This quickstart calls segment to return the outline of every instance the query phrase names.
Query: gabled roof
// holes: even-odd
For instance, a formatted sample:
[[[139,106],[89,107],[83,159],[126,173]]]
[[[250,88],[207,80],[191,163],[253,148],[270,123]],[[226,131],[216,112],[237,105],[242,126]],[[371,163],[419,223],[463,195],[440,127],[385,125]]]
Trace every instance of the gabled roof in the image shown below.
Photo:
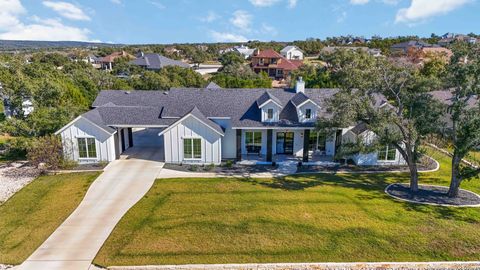
[[[221,126],[209,119],[196,107],[198,106],[194,106],[191,110],[186,113],[183,117],[174,122],[167,128],[162,131],[159,135],[163,134],[173,127],[178,123],[182,122],[185,119],[190,116],[192,116],[202,123],[204,124],[220,135],[222,136],[224,135],[224,131]]]
[[[349,130],[352,132],[357,135],[359,135],[368,130],[368,127],[366,123],[362,122],[359,123],[351,129]]]
[[[221,89],[223,88],[219,86],[219,85],[212,81],[212,82],[209,83],[206,87],[206,89]]]
[[[124,51],[120,51],[122,52],[114,52],[109,55],[106,56],[101,58],[100,61],[106,63],[110,63],[114,62],[116,58],[122,57],[131,58],[129,59],[135,58],[135,57],[129,54]]]
[[[296,46],[292,45],[290,45],[285,47],[279,52],[284,53],[286,53],[291,50],[293,49],[303,52],[303,51]]]
[[[292,104],[298,107],[304,104],[305,102],[310,101],[313,103],[316,103],[312,101],[311,101],[309,97],[308,97],[302,92],[298,92],[300,93],[295,94],[295,96],[293,96],[291,100]]]
[[[99,113],[103,116],[106,125],[114,123],[119,125],[124,122],[132,125],[136,123],[165,126],[169,126],[189,113],[195,105],[206,118],[212,118],[221,117],[230,119],[232,127],[236,128],[285,127],[313,127],[315,123],[300,123],[296,117],[296,109],[291,100],[296,94],[293,89],[266,89],[262,88],[252,89],[232,89],[178,88],[167,91],[150,91],[136,90],[132,91],[114,90],[105,90],[101,91],[94,102],[93,107],[99,108]],[[337,93],[339,89],[310,89],[306,88],[304,94],[312,101],[319,106],[317,113],[319,117],[328,117],[329,115],[324,104]],[[279,122],[267,123],[261,121],[261,110],[257,104],[269,99],[275,100],[281,107]],[[381,105],[386,98],[378,97],[376,104]]]
[[[191,66],[190,65],[181,61],[176,60],[168,58],[158,54],[152,53],[147,53],[140,57],[131,61],[130,60],[130,64],[146,67],[148,69],[152,69],[157,70],[163,68],[167,66],[177,66],[185,68],[189,68]]]
[[[281,103],[276,97],[269,93],[270,92],[265,91],[257,100],[256,102],[259,108],[263,107],[267,102],[271,101],[278,105],[280,107],[282,107]]]
[[[264,58],[283,58],[283,56],[274,50],[272,49],[267,49],[265,50],[259,50],[259,52],[258,53],[253,55],[253,57]]]

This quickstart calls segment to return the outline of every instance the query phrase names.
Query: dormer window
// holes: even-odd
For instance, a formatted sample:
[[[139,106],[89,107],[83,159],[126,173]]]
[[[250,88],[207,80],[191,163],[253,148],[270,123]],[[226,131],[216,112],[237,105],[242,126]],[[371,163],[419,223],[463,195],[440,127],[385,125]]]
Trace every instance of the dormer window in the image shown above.
[[[311,119],[312,114],[312,110],[310,109],[306,109],[305,114],[305,118],[307,119]]]
[[[273,120],[273,109],[271,108],[270,107],[267,111],[267,119],[271,120],[272,118]]]

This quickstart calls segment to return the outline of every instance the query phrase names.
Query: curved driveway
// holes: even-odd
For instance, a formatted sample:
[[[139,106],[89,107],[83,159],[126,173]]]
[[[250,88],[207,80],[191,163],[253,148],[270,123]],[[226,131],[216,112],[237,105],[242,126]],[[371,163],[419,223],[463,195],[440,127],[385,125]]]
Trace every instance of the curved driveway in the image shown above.
[[[125,152],[129,157],[125,159],[116,160],[108,165],[103,173],[96,179],[87,192],[85,197],[77,208],[31,256],[19,268],[23,270],[54,270],[58,269],[81,270],[88,270],[92,261],[103,244],[122,216],[137,202],[142,198],[152,185],[156,177],[163,167],[161,160],[162,156],[158,148],[143,148],[133,147]]]

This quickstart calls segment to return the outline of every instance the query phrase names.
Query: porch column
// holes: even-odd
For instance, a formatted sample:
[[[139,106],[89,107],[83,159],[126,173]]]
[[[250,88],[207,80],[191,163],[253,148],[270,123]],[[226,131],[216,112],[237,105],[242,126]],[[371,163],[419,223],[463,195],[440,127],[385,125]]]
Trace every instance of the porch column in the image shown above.
[[[120,130],[119,128],[116,128],[117,132],[114,136],[115,153],[116,160],[117,159],[121,158],[120,157],[120,153],[121,154],[119,134]]]
[[[242,135],[241,137],[242,131],[241,129],[237,129],[236,132],[236,157],[237,161],[240,161],[242,159],[241,146],[241,141]]]
[[[310,131],[311,130],[307,129],[305,130],[304,131],[304,137],[303,154],[303,162],[308,162],[309,160],[309,154],[308,156],[309,148],[309,143]]]
[[[129,147],[132,147],[133,145],[133,133],[132,128],[128,128],[128,135]]]
[[[272,162],[272,152],[273,152],[272,148],[273,130],[271,129],[267,129],[267,144],[266,161],[268,162]]]

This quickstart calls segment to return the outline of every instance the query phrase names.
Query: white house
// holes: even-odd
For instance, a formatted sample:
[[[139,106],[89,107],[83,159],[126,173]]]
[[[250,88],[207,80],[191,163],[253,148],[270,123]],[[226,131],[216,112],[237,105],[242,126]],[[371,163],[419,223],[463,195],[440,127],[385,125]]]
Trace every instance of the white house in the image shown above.
[[[291,46],[291,45],[283,48],[280,52],[280,54],[289,60],[303,60],[304,58],[303,51],[301,50],[296,46]]]
[[[340,128],[333,134],[326,136],[315,131],[316,122],[319,117],[327,115],[325,108],[326,101],[338,93],[338,89],[306,89],[304,82],[300,80],[294,89],[222,89],[217,86],[199,89],[172,89],[168,91],[133,91],[107,90],[101,91],[92,105],[93,109],[75,119],[57,132],[62,138],[65,153],[68,157],[81,163],[116,160],[126,150],[131,147],[144,147],[153,148],[163,154],[165,163],[219,164],[223,160],[255,159],[272,162],[286,156],[296,157],[300,160],[307,161],[318,158],[324,160],[332,160],[342,143],[342,137],[355,137],[363,135],[348,128]],[[383,161],[383,156],[386,152],[389,162],[392,150],[387,149],[385,153],[371,153],[377,158],[352,158],[360,165],[390,164]],[[379,103],[379,107],[387,101],[383,98]],[[143,129],[145,135],[134,131]]]

